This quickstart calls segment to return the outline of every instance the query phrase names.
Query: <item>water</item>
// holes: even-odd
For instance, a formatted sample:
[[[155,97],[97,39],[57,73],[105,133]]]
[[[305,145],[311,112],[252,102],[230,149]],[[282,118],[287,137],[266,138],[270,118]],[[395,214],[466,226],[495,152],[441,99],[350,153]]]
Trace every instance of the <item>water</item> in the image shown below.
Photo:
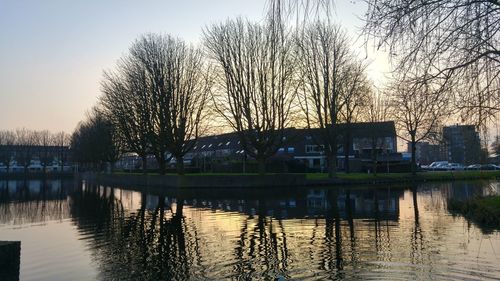
[[[167,191],[162,194],[99,186],[70,181],[0,182],[0,240],[21,240],[20,280],[210,280],[233,279],[273,280],[277,278],[313,280],[336,279],[365,280],[500,280],[500,232],[475,225],[460,216],[453,216],[447,209],[447,199],[463,199],[478,195],[494,194],[500,192],[500,182],[425,184],[410,188],[358,188],[275,190]]]

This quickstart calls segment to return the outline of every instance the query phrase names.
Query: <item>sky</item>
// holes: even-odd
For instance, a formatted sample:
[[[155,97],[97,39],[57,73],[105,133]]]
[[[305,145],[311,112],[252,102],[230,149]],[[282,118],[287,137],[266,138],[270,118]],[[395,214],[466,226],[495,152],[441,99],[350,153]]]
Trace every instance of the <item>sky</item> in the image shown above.
[[[266,0],[92,0],[71,1],[67,0],[0,0],[0,130],[10,130],[24,127],[29,129],[72,132],[88,110],[97,102],[103,70],[112,69],[119,58],[126,53],[133,41],[142,34],[151,32],[158,33],[167,33],[196,44],[200,42],[203,28],[210,24],[239,16],[258,21],[264,17]],[[335,0],[334,21],[344,26],[350,36],[354,39],[358,38],[362,22],[359,18],[366,7],[359,1]],[[360,39],[354,45],[361,56],[371,61],[368,75],[378,84],[390,69],[385,54],[363,48]]]

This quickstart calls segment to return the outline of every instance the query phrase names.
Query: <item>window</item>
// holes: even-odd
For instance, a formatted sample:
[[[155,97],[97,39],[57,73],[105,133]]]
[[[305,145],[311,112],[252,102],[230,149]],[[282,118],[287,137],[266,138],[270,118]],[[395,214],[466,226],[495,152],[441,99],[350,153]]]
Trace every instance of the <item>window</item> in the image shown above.
[[[290,153],[294,153],[294,147],[288,147],[287,151]]]
[[[279,147],[278,152],[284,152],[285,149],[284,148],[280,148]]]
[[[212,144],[209,144],[208,148],[211,148],[212,146]]]
[[[324,147],[323,145],[317,146],[319,145],[306,145],[305,150],[306,153],[323,153],[324,151]]]
[[[207,146],[205,145],[204,145],[200,148],[203,149]]]
[[[226,144],[226,146],[230,146],[228,145],[232,142],[228,141]]]
[[[219,148],[223,143],[222,142],[218,144]]]

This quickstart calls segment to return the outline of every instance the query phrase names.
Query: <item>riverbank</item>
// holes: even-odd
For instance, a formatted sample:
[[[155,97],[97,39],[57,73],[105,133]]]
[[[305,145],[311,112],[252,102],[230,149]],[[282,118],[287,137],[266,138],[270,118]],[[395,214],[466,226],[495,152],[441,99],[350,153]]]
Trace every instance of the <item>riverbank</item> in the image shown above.
[[[500,228],[500,196],[499,195],[495,196],[491,196],[479,198],[472,199],[464,202],[452,200],[448,202],[448,209],[454,213],[458,213],[464,216],[481,225],[484,225],[489,227]]]
[[[39,172],[33,172],[25,173],[22,172],[18,173],[0,173],[0,180],[32,180],[55,179],[67,179],[72,178],[76,175],[75,174],[74,172],[45,172],[47,173]]]
[[[81,175],[81,179],[108,185],[160,187],[169,188],[256,188],[283,187],[299,187],[306,186],[310,187],[327,186],[364,185],[397,184],[402,184],[441,181],[470,180],[489,180],[500,179],[500,171],[455,171],[451,172],[427,172],[419,173],[414,176],[408,173],[370,174],[352,173],[348,174],[342,173],[338,173],[336,179],[329,179],[327,174],[268,174],[264,175],[252,174],[189,174],[181,176],[177,175],[142,174],[126,173],[104,174],[86,173]]]

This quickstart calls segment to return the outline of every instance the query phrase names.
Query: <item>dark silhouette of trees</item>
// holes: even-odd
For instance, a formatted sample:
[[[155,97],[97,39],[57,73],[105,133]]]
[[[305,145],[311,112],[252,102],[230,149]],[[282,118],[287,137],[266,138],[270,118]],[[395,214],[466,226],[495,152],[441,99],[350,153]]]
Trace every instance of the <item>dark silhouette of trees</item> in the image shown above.
[[[93,168],[97,167],[102,168],[103,163],[110,163],[111,169],[120,156],[122,146],[115,128],[112,122],[105,117],[102,113],[95,109],[89,113],[86,120],[80,123],[71,138],[71,148],[73,149],[74,159],[80,163],[89,165]]]
[[[60,166],[60,171],[63,172],[64,170],[64,166],[68,159],[68,148],[70,145],[71,139],[71,135],[68,134],[63,131],[56,133],[53,136],[53,144],[58,150],[58,158]]]
[[[349,158],[351,142],[351,124],[358,121],[364,106],[368,101],[371,90],[371,84],[366,75],[366,68],[367,64],[362,61],[356,61],[354,58],[350,65],[348,66],[344,84],[345,90],[341,91],[342,95],[341,99],[344,106],[343,107],[340,112],[340,121],[344,123],[343,133],[342,131],[343,139],[344,165],[344,169],[346,173],[349,173]]]
[[[450,77],[459,82],[454,85],[453,89],[456,94],[454,98],[455,104],[461,111],[463,120],[471,121],[478,125],[483,125],[492,117],[500,113],[500,2],[496,0],[482,0],[476,1],[464,0],[448,1],[444,0],[428,1],[389,0],[375,1],[365,0],[369,7],[365,17],[366,23],[364,30],[368,40],[374,39],[378,48],[387,46],[390,55],[394,60],[397,72],[404,72],[409,69],[424,65],[429,70],[420,79],[440,80],[444,77]]]
[[[100,99],[101,110],[113,124],[119,137],[122,139],[126,151],[137,153],[142,160],[142,165],[143,173],[147,172],[147,156],[151,151],[151,146],[150,139],[153,133],[153,103],[149,96],[147,88],[147,79],[143,69],[133,64],[127,62],[132,59],[128,57],[122,59],[118,64],[116,72],[105,72],[102,84],[102,90],[103,94]]]
[[[210,73],[207,68],[201,51],[185,43],[181,40],[168,35],[147,34],[142,36],[134,42],[129,52],[119,63],[115,72],[106,72],[102,83],[103,91],[101,103],[106,113],[117,127],[120,133],[125,139],[129,149],[135,152],[142,158],[144,164],[147,153],[153,153],[159,165],[161,174],[165,172],[168,151],[176,160],[178,174],[184,173],[183,157],[194,145],[203,128],[204,111],[211,85]]]
[[[389,114],[389,102],[387,96],[383,92],[377,91],[371,91],[368,97],[367,102],[364,106],[363,113],[363,119],[368,122],[380,122],[387,121]],[[377,172],[377,165],[379,150],[379,148],[383,148],[386,144],[384,139],[378,137],[377,129],[372,126],[367,133],[370,139],[371,151],[372,165],[372,169],[375,176]]]
[[[411,143],[411,171],[414,176],[416,173],[416,147],[417,143],[432,136],[436,132],[441,121],[450,114],[449,107],[450,82],[448,80],[441,84],[438,84],[429,80],[423,82],[417,78],[413,80],[407,76],[401,80],[395,80],[390,88],[390,104],[392,117],[395,119],[396,127],[400,137]]]
[[[292,41],[287,30],[279,19],[270,18],[263,24],[254,24],[241,19],[227,21],[226,23],[213,25],[205,30],[205,43],[211,58],[216,64],[217,77],[220,88],[212,96],[215,109],[223,118],[237,133],[246,154],[258,160],[258,170],[260,174],[264,174],[266,160],[273,155],[284,143],[284,131],[290,124],[292,112],[293,101],[296,95],[295,70],[295,65],[292,47]]]
[[[14,155],[13,156],[11,147],[15,144],[16,140],[16,135],[11,131],[0,131],[0,162],[2,162],[6,167],[6,172],[8,173],[10,169],[11,160]]]
[[[29,130],[25,128],[15,130],[17,149],[16,156],[18,163],[24,167],[24,174],[28,173],[28,167],[34,155],[34,148],[37,144],[37,132]]]
[[[491,143],[491,149],[493,152],[494,153],[498,155],[496,156],[500,155],[500,135],[498,135],[494,138],[496,139]]]
[[[344,31],[338,26],[319,21],[307,26],[303,31],[298,33],[296,40],[297,52],[300,67],[299,76],[302,82],[302,95],[300,95],[300,103],[305,115],[308,128],[321,128],[317,141],[324,149],[328,164],[329,177],[334,177],[337,169],[337,159],[339,138],[341,133],[338,125],[342,118],[349,122],[353,121],[356,112],[361,103],[361,97],[367,92],[368,84],[364,71],[365,67],[363,63],[358,60],[350,49],[350,43]]]

